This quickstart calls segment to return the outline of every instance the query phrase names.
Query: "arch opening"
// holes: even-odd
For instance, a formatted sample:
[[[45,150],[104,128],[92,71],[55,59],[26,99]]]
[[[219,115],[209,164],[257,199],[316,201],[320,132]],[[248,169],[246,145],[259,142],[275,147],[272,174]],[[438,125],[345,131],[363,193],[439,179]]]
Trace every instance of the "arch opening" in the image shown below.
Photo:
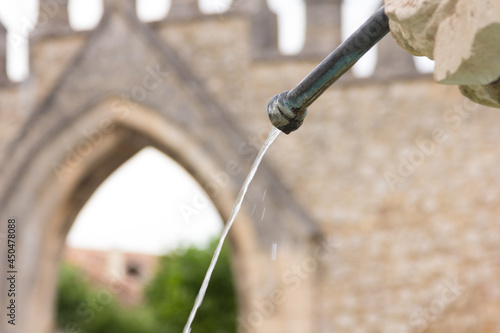
[[[223,223],[216,208],[195,180],[177,163],[155,148],[147,146],[137,152],[114,171],[103,181],[81,209],[67,237],[67,244],[61,259],[62,267],[58,292],[58,323],[63,330],[68,322],[76,322],[81,329],[99,329],[104,321],[108,321],[119,327],[126,320],[120,315],[136,311],[152,318],[136,325],[146,332],[149,327],[162,326],[162,322],[170,318],[172,327],[182,322],[182,318],[173,318],[170,312],[157,310],[174,301],[191,306],[198,290],[192,287],[193,282],[199,280],[200,285],[212,253],[204,250],[210,248],[208,242],[218,235]],[[221,274],[215,275],[216,286],[227,285],[223,290],[208,290],[208,301],[226,305],[236,303],[233,276],[226,252],[222,259]],[[183,278],[175,288],[185,289],[192,297],[175,297],[164,284],[169,282],[169,266],[188,265],[191,273]],[[103,310],[95,313],[95,318],[79,315],[78,309],[71,310],[71,304],[85,303],[88,298],[99,299],[105,292],[110,301],[102,302]],[[96,291],[80,295],[64,294],[72,282],[78,290],[91,285],[73,277],[75,268],[91,281]],[[228,329],[236,324],[235,319],[228,319],[220,324]],[[220,308],[201,308],[202,312],[217,314]],[[150,294],[153,289],[165,297],[155,297]],[[204,256],[196,261],[191,260],[193,254]],[[185,270],[172,268],[175,275]],[[236,314],[237,306],[230,306],[231,310]],[[207,325],[205,318],[200,325]],[[61,312],[62,304],[66,308]]]
[[[112,172],[145,147],[150,146],[171,157],[187,170],[199,184],[206,184],[210,179],[210,174],[220,167],[220,163],[204,150],[202,143],[194,142],[184,130],[171,123],[162,115],[148,108],[138,105],[130,109],[127,117],[120,118],[111,107],[117,98],[110,97],[105,99],[92,107],[46,144],[38,155],[44,162],[37,160],[32,165],[47,165],[46,169],[32,172],[45,175],[37,184],[30,184],[31,189],[38,187],[41,196],[24,220],[31,220],[22,234],[26,239],[21,242],[26,253],[33,253],[26,256],[21,269],[34,279],[23,281],[26,292],[22,302],[31,306],[26,312],[32,320],[26,323],[25,331],[50,332],[54,327],[54,316],[56,288],[61,257],[65,239],[78,213],[98,187]],[[258,246],[249,215],[243,212],[228,238],[233,276],[239,276],[234,280],[237,308],[241,311],[248,307],[249,298],[252,293],[248,280],[253,278],[249,272],[247,257],[252,256]],[[103,118],[113,123],[105,131],[101,131],[101,137],[93,143],[88,142],[88,154],[81,158],[60,178],[50,165],[52,161],[58,161],[58,165],[64,164],[67,157],[82,147],[82,140],[91,140],[82,138],[82,127],[85,133],[94,133],[100,130]],[[215,197],[209,192],[211,199],[221,216],[226,217],[231,210],[226,204],[229,196],[221,194]]]
[[[102,183],[81,210],[75,220],[67,239],[67,245],[74,247],[91,248],[103,250],[111,250],[115,248],[124,251],[154,254],[159,255],[169,252],[180,246],[187,246],[191,245],[204,246],[209,238],[214,237],[220,232],[223,223],[217,210],[199,184],[176,162],[155,148],[148,146],[139,151],[116,170]],[[121,230],[118,235],[114,230]]]

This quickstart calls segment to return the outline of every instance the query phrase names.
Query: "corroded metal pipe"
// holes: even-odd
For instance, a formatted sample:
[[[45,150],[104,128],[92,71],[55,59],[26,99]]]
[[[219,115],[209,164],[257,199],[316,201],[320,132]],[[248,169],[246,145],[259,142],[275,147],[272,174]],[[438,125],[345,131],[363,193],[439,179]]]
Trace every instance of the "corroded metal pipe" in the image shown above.
[[[289,91],[285,91],[272,97],[268,104],[267,111],[273,126],[287,134],[299,128],[301,125],[307,113],[307,107],[313,103],[323,92],[343,75],[348,70],[370,49],[389,32],[389,23],[384,11],[384,6],[376,12],[359,28],[335,50],[331,53],[310,73],[297,85]]]

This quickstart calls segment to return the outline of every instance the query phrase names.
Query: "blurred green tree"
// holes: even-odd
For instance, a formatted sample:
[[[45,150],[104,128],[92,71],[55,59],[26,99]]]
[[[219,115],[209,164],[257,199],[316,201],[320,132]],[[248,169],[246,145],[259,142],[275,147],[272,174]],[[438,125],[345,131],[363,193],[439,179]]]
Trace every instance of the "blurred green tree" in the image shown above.
[[[151,309],[155,312],[155,316],[161,324],[162,332],[181,332],[186,322],[199,290],[218,240],[213,240],[206,249],[200,249],[193,247],[179,250],[160,259],[157,273],[146,288],[145,297]],[[236,302],[229,257],[226,247],[224,246],[213,274],[203,302],[198,311],[192,327],[193,332],[230,333],[234,333],[238,330],[236,320],[237,316]]]
[[[64,262],[61,268],[58,290],[57,321],[58,326],[66,333],[159,333],[158,324],[152,313],[149,309],[143,307],[123,308],[119,305],[109,290],[93,288],[90,283],[84,278],[84,274],[78,269]]]
[[[58,288],[57,325],[66,333],[163,333],[182,332],[202,282],[217,243],[213,240],[205,250],[194,247],[181,249],[161,257],[156,273],[145,288],[145,304],[139,307],[122,308],[108,290],[93,288],[80,270],[66,263],[62,263]],[[236,333],[236,303],[229,258],[227,250],[223,248],[202,305],[199,309],[193,325],[193,332]]]

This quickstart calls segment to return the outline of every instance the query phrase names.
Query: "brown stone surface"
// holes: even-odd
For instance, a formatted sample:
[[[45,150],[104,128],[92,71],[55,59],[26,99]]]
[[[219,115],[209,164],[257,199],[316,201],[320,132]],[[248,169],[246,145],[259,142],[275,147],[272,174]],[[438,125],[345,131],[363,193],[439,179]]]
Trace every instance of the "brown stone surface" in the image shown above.
[[[380,61],[377,71],[384,74],[361,80],[352,77],[336,84],[312,105],[301,129],[287,136],[281,135],[270,149],[259,170],[229,240],[240,313],[241,332],[424,332],[498,332],[500,328],[499,246],[500,160],[500,114],[495,110],[477,105],[462,97],[455,87],[439,85],[403,65],[409,62],[394,55],[398,70],[383,68],[392,64]],[[236,1],[229,14],[205,16],[178,3],[164,21],[150,24],[139,23],[129,5],[123,8],[108,0],[102,21],[94,31],[68,34],[66,28],[51,27],[51,33],[32,39],[31,75],[24,83],[3,85],[0,91],[0,221],[17,218],[18,281],[19,327],[0,322],[1,333],[48,333],[52,331],[55,283],[65,237],[82,205],[109,174],[143,147],[152,144],[184,166],[207,191],[222,216],[227,218],[253,157],[271,127],[264,108],[271,96],[293,86],[317,65],[317,55],[303,53],[293,57],[281,56],[262,35],[274,16],[263,7]],[[7,304],[6,279],[0,285],[0,301]],[[278,245],[276,261],[270,255],[273,242]],[[221,175],[227,182],[214,183],[214,175]],[[0,267],[6,267],[6,255],[0,255]],[[324,1],[311,1],[311,5],[330,6]],[[7,234],[7,223],[2,223],[0,233]]]
[[[386,12],[390,19],[391,33],[400,46],[415,55],[425,56],[435,60],[434,78],[437,82],[464,86],[461,90],[465,96],[476,102],[489,106],[500,107],[500,103],[496,97],[500,92],[497,86],[487,86],[500,78],[500,62],[497,57],[500,52],[500,5],[494,1],[443,0],[418,0],[414,1],[400,0],[386,0]]]

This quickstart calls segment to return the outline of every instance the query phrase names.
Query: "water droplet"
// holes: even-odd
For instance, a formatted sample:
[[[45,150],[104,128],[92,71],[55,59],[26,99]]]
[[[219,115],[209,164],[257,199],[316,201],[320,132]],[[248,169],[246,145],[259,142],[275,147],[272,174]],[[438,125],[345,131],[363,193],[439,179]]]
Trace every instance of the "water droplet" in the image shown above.
[[[275,242],[272,243],[271,256],[271,258],[274,262],[276,259],[277,247],[277,243]]]
[[[254,212],[256,208],[257,204],[255,204],[253,208],[250,216],[253,216]]]

